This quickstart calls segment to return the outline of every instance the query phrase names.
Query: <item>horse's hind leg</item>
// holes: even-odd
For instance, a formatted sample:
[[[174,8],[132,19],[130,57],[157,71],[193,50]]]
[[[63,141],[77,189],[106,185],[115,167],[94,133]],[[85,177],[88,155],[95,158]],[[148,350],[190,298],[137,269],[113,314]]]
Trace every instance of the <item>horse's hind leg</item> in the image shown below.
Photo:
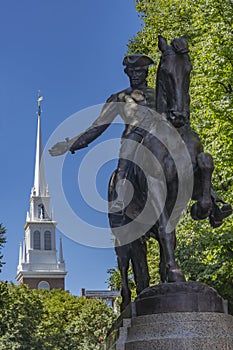
[[[202,152],[197,157],[198,168],[199,168],[201,176],[200,183],[201,181],[201,194],[196,203],[192,206],[191,210],[191,214],[193,219],[200,220],[205,218],[209,216],[212,207],[211,192],[211,184],[212,174],[214,169],[214,165],[212,156],[210,154]]]
[[[160,279],[162,283],[165,283],[167,280],[167,272],[166,261],[162,245],[158,237],[156,238],[159,244],[160,255],[159,270]]]
[[[167,211],[165,206],[164,206],[166,198],[166,190],[164,182],[158,179],[154,178],[148,176],[147,178],[149,191],[149,199],[153,207],[154,216],[157,220],[157,228],[158,226],[157,236],[160,246],[160,251],[163,252],[163,258],[165,262],[163,260],[163,268],[165,276],[160,277],[167,282],[181,282],[186,280],[182,272],[179,268],[176,262],[175,257],[175,246],[176,244],[175,229],[169,228],[171,225]]]
[[[163,212],[159,220],[158,237],[158,238],[160,245],[160,252],[163,252],[163,260],[164,258],[163,264],[165,264],[165,269],[166,267],[165,273],[163,270],[163,276],[161,276],[161,279],[165,280],[165,282],[184,282],[185,278],[182,272],[179,268],[175,258],[175,247],[176,243],[175,230],[168,232],[167,229],[168,222],[168,218],[165,212]]]
[[[131,301],[131,292],[129,287],[128,278],[129,261],[130,259],[128,256],[127,246],[124,246],[116,248],[116,250],[118,265],[120,271],[121,277],[121,290],[122,302],[120,306],[121,312],[122,312]]]
[[[147,260],[147,251],[146,242],[142,242],[141,239],[137,239],[136,241],[132,243],[133,252],[132,257],[132,266],[136,285],[136,289],[137,295],[146,288],[149,287],[149,280],[150,280],[148,267]]]

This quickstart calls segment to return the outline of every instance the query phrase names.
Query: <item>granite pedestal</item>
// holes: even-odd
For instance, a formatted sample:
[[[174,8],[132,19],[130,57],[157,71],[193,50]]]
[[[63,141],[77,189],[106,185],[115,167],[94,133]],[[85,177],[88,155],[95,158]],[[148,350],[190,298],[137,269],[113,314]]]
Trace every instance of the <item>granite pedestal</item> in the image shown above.
[[[146,289],[136,298],[135,302],[130,304],[113,326],[109,333],[104,349],[109,350],[150,350],[154,349],[159,350],[233,350],[233,317],[227,313],[227,304],[218,294],[214,289],[200,283],[192,282],[187,282],[183,283],[173,283],[151,287]]]

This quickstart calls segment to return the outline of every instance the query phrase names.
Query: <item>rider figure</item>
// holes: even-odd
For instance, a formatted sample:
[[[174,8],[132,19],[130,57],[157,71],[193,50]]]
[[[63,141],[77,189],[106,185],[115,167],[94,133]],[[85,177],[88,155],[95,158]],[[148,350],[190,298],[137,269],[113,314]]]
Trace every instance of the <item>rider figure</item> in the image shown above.
[[[124,72],[128,75],[130,82],[130,87],[112,95],[106,101],[99,116],[87,130],[81,134],[71,139],[55,144],[50,151],[51,156],[55,156],[63,154],[69,150],[73,153],[77,150],[85,147],[103,133],[116,117],[120,115],[125,123],[125,129],[122,135],[120,152],[116,175],[116,184],[119,183],[117,190],[118,197],[113,206],[110,210],[121,211],[124,209],[124,200],[127,188],[124,184],[130,169],[130,164],[127,159],[131,158],[136,148],[137,144],[141,142],[146,132],[143,128],[143,120],[148,109],[155,109],[155,93],[154,89],[147,86],[148,67],[154,63],[152,59],[144,55],[135,54],[126,56],[122,62],[125,67]],[[140,109],[134,107],[139,105],[143,107]],[[132,140],[137,142],[129,142],[126,140]]]

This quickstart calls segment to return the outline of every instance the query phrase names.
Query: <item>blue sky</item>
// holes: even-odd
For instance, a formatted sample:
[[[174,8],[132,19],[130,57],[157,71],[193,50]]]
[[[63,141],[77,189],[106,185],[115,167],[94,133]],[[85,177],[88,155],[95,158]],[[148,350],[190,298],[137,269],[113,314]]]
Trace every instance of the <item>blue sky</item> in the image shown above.
[[[0,276],[2,280],[14,281],[17,267],[19,242],[23,239],[26,212],[29,208],[29,198],[34,176],[34,163],[37,119],[36,110],[37,89],[40,89],[44,99],[42,107],[42,130],[44,146],[59,125],[70,116],[85,108],[102,103],[112,94],[128,86],[128,80],[123,71],[122,60],[127,50],[127,42],[142,28],[132,0],[87,0],[83,1],[77,0],[42,0],[38,2],[29,0],[1,2],[0,22],[1,42],[0,89],[1,108],[0,131],[0,157],[1,161],[0,204],[1,211],[0,220],[7,229],[7,243],[3,251],[6,263]],[[102,289],[107,287],[106,281],[108,276],[106,270],[117,265],[114,250],[95,248],[79,244],[63,235],[64,258],[66,259],[68,273],[65,286],[74,294],[79,295],[81,288],[92,289]],[[84,220],[98,221],[98,225],[103,226],[107,225],[107,214],[89,214],[78,195],[76,179],[76,167],[79,157],[77,152],[74,156],[68,155],[64,164],[63,183],[66,194],[74,211],[81,212]],[[96,180],[98,189],[102,196],[106,198],[107,182],[115,165],[115,161],[109,161],[99,172]],[[101,136],[100,142],[113,135],[119,136],[120,128],[114,127]],[[79,131],[84,129],[86,124],[80,116]],[[80,152],[80,158],[86,155],[86,149]],[[56,202],[52,201],[56,217]]]

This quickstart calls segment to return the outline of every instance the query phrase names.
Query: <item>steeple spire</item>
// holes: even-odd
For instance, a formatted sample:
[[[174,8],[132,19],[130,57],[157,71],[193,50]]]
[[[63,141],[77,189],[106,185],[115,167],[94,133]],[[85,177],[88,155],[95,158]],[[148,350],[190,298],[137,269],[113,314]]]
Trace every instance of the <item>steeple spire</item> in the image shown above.
[[[62,242],[62,237],[60,237],[60,241],[59,252],[59,263],[62,264],[64,263],[63,253]]]
[[[42,147],[41,126],[41,102],[43,98],[40,94],[40,89],[38,92],[38,100],[37,98],[38,106],[38,113],[37,111],[38,119],[37,132],[36,149],[35,170],[34,179],[34,183],[33,194],[37,196],[42,196],[46,195],[46,187],[45,182],[44,167],[42,155]]]

